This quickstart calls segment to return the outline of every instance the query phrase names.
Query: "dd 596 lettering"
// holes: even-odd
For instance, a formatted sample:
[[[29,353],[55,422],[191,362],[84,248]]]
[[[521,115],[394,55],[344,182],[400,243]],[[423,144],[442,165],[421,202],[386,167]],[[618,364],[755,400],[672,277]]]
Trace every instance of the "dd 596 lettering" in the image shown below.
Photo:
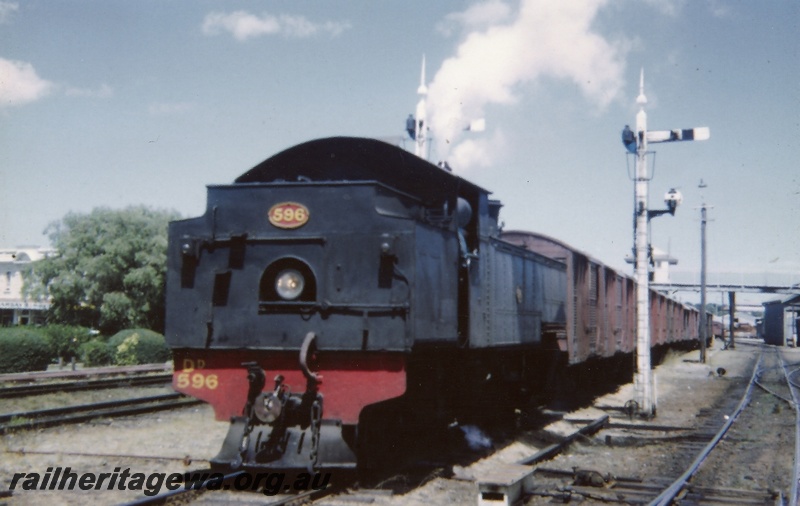
[[[195,359],[184,358],[182,363],[183,367],[181,371],[177,374],[176,387],[183,389],[189,388],[200,389],[206,388],[212,390],[218,388],[219,382],[217,374],[205,374],[203,371],[206,365],[204,359]]]

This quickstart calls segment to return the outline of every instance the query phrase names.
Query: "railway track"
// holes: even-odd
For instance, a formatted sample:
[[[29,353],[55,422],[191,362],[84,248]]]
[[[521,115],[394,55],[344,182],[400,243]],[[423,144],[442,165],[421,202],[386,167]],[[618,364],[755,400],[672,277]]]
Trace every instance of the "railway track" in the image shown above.
[[[209,477],[203,481],[188,479],[176,489],[152,496],[144,496],[124,504],[124,506],[151,506],[172,503],[178,501],[183,504],[187,503],[205,506],[226,505],[242,502],[248,504],[256,503],[262,506],[298,506],[311,503],[342,491],[353,482],[349,478],[335,484],[329,483],[324,487],[291,493],[266,495],[263,491],[253,485],[254,480],[259,479],[243,471],[236,471],[223,475],[217,471],[216,478],[210,468],[186,472],[186,476],[199,476],[204,474]],[[284,490],[289,490],[291,486],[287,483]]]
[[[340,475],[340,479],[319,490],[315,489],[265,497],[259,490],[252,490],[249,482],[236,484],[236,480],[243,477],[245,473],[240,471],[226,475],[224,485],[217,484],[215,489],[190,485],[150,497],[143,497],[125,504],[125,506],[147,506],[165,504],[178,500],[182,503],[187,503],[200,506],[211,506],[233,504],[258,504],[264,506],[297,506],[314,503],[320,501],[333,504],[379,504],[383,501],[391,501],[392,492],[388,490],[365,488],[350,488],[355,482],[355,478],[346,474]],[[536,454],[524,460],[526,465],[533,465],[549,458],[561,451],[580,438],[593,434],[608,423],[608,416],[603,416],[589,423],[561,441],[549,446]],[[250,493],[243,492],[250,489]]]
[[[612,418],[606,416],[591,420],[564,420],[586,424],[562,440],[518,461],[516,466],[527,466],[535,484],[526,497],[525,504],[547,504],[578,501],[582,504],[713,504],[717,505],[762,504],[778,505],[799,504],[791,483],[797,483],[797,466],[789,470],[780,487],[768,487],[756,478],[750,485],[723,480],[720,473],[727,469],[746,469],[754,463],[733,458],[751,438],[756,446],[759,438],[739,426],[747,427],[764,420],[763,410],[773,411],[776,403],[785,407],[773,417],[790,415],[792,434],[800,431],[792,397],[800,394],[790,392],[787,382],[800,384],[800,367],[783,364],[779,353],[766,351],[753,368],[749,381],[745,377],[729,391],[720,404],[701,409],[692,425],[677,426],[632,420],[625,422],[621,412]],[[643,462],[640,473],[622,476],[574,467],[558,467],[569,455],[553,459],[575,443],[597,449],[600,455],[608,444],[620,444],[620,437],[609,435],[628,432],[633,439],[649,440],[645,444],[674,456],[676,462],[683,462],[684,469],[671,473],[661,468],[650,468]],[[400,499],[356,489],[328,492],[323,503],[344,504],[367,502],[374,504],[400,504]],[[294,495],[261,504],[291,504],[295,501],[314,501],[314,497]],[[209,494],[199,504],[222,504],[232,499]],[[789,452],[784,456],[772,455],[774,460],[797,461],[797,456]],[[471,480],[470,488],[481,479],[475,476],[456,476],[454,481]],[[614,464],[606,457],[602,457],[602,465]],[[752,458],[753,453],[747,452],[743,459]],[[477,489],[471,499],[477,500]],[[776,468],[773,473],[785,472]],[[787,447],[796,448],[794,442]]]
[[[142,506],[160,504],[195,504],[201,506],[211,506],[225,504],[257,504],[271,506],[287,506],[313,503],[320,501],[326,504],[348,504],[359,503],[382,504],[398,504],[399,498],[392,498],[389,491],[362,489],[348,489],[353,480],[345,480],[333,483],[321,490],[312,490],[282,495],[266,496],[260,491],[252,491],[248,479],[235,484],[236,479],[244,476],[244,472],[235,472],[224,476],[224,483],[217,482],[215,487],[210,489],[191,481],[173,490],[154,496],[144,496],[125,504],[132,506]],[[625,504],[670,504],[653,501],[669,485],[668,480],[635,476],[615,476],[613,488],[598,488],[584,482],[557,490],[534,490],[532,496],[527,497],[526,504],[539,504],[536,498],[550,503],[554,500],[567,502],[580,500],[582,504],[616,503]],[[529,466],[537,481],[542,478],[574,479],[577,471],[554,468],[542,463],[560,453],[576,442],[583,441],[597,432],[612,427],[619,427],[624,424],[610,422],[606,415],[588,423],[560,441],[519,462]],[[688,493],[679,498],[677,504],[682,500],[695,504],[778,504],[774,498],[769,498],[758,492],[719,487],[707,487],[692,485]],[[189,471],[194,475],[210,470]],[[233,490],[251,490],[250,493]]]
[[[84,422],[98,418],[128,416],[141,414],[193,405],[202,402],[196,399],[186,397],[178,393],[166,394],[121,400],[109,401],[41,410],[10,413],[0,415],[0,435],[12,430],[21,430]]]
[[[792,488],[790,492],[790,498],[794,504],[800,504],[800,364],[787,364],[785,360],[783,362],[783,369],[790,389],[791,399],[795,407],[795,458],[792,471]]]
[[[792,386],[786,360],[787,351],[771,347],[763,352],[750,384],[749,397],[743,398],[740,409],[730,418],[724,440],[710,442],[708,453],[701,462],[687,470],[691,475],[678,493],[688,500],[694,499],[701,503],[732,504],[798,504],[797,489],[797,463],[800,456],[797,445],[798,415],[796,386]],[[747,469],[750,476],[745,475],[744,479],[737,473],[725,471],[735,469]],[[712,499],[716,489],[720,490],[724,499]],[[669,504],[664,501],[656,504]],[[762,496],[759,503],[759,492]]]
[[[754,368],[752,359],[742,360],[739,372],[735,375],[708,377],[707,382],[726,389],[719,403],[698,404],[704,408],[684,418],[690,422],[677,423],[681,417],[669,418],[667,410],[676,411],[674,405],[666,404],[660,418],[648,421],[627,418],[621,408],[624,402],[612,403],[605,397],[595,406],[612,414],[603,420],[577,416],[565,418],[564,422],[579,422],[595,428],[579,427],[562,440],[561,448],[542,448],[536,458],[520,459],[533,474],[535,486],[525,498],[525,504],[548,504],[571,501],[583,504],[798,504],[792,485],[798,481],[794,436],[800,431],[794,400],[799,394],[790,390],[787,381],[796,389],[800,382],[800,354],[795,350],[781,350],[783,357],[772,348],[766,348],[760,363]],[[236,493],[232,490],[176,491],[167,497],[143,498],[135,504],[157,504],[178,499],[180,504],[214,505],[219,504],[305,504],[309,503],[340,504],[364,503],[390,505],[403,504],[407,496],[392,496],[389,490],[348,489],[353,483],[333,480],[326,490],[267,497],[262,492]],[[784,477],[780,483],[769,484],[754,470],[751,482],[735,482],[734,471],[758,465],[751,447],[760,447],[762,435],[751,431],[761,426],[766,433],[787,433],[792,437],[770,448],[772,462],[787,461],[787,466],[765,471],[771,475]],[[411,495],[417,503],[440,504],[445,496],[430,495],[443,487],[461,488],[462,494],[474,504],[477,494],[474,476],[453,476],[450,469],[444,469],[434,487],[413,485],[400,492]],[[602,471],[600,485],[590,482],[599,476],[588,469],[574,469],[573,463],[589,462]],[[630,455],[641,467],[618,467],[615,459]],[[655,453],[667,454],[674,466],[649,460]],[[790,423],[779,430],[770,424],[779,419]],[[686,364],[684,370],[708,369],[696,364]],[[754,358],[758,350],[742,352],[743,344],[737,352]],[[695,404],[687,400],[683,407],[688,413]],[[697,387],[697,376],[684,381]],[[742,453],[748,461],[735,460],[737,453]],[[592,457],[584,459],[569,459],[591,453]],[[633,454],[644,447],[649,453]],[[671,488],[672,498],[662,495]],[[704,459],[697,456],[708,447]],[[676,390],[686,392],[685,383]],[[420,502],[419,497],[431,498]],[[776,447],[786,451],[779,454]]]
[[[0,374],[0,383],[33,382],[45,380],[50,380],[82,378],[124,375],[130,375],[165,372],[170,372],[172,369],[171,365],[163,364],[141,364],[143,365],[125,366],[113,366],[90,368],[75,370],[47,371],[41,371],[18,373],[10,373]]]
[[[162,385],[170,383],[172,379],[172,374],[149,374],[142,375],[97,379],[77,379],[69,381],[50,382],[0,387],[0,399],[14,398],[58,392],[71,392],[112,388]]]
[[[689,487],[691,479],[697,474],[700,467],[717,447],[722,439],[750,402],[753,390],[758,380],[764,372],[761,367],[763,355],[758,358],[751,379],[739,404],[733,414],[726,417],[726,421],[716,433],[705,432],[706,435],[711,435],[709,442],[700,452],[686,471],[659,494],[650,504],[657,506],[665,506],[672,503],[679,496],[684,497],[694,489]],[[696,499],[709,499],[708,493],[702,494]],[[761,499],[768,500],[767,496]],[[715,496],[716,500],[720,498]]]
[[[560,481],[561,485],[535,488],[527,504],[544,504],[554,500],[567,501],[579,499],[589,504],[612,503],[664,506],[672,504],[703,504],[726,505],[756,504],[785,505],[800,504],[797,490],[800,455],[800,421],[796,400],[800,398],[800,367],[786,363],[781,351],[773,348],[761,352],[740,399],[728,398],[722,405],[702,410],[695,427],[656,427],[672,435],[649,443],[663,452],[685,457],[685,470],[674,474],[649,474],[646,462],[642,462],[642,474],[631,476],[615,476],[585,469],[568,469],[548,467],[537,468],[533,473],[544,480]],[[785,433],[791,436],[779,440]]]

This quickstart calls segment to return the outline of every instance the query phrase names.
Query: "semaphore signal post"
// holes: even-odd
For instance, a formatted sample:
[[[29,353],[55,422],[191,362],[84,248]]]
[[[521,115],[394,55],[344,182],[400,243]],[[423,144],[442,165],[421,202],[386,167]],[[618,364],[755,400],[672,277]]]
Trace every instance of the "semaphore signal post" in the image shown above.
[[[653,217],[668,213],[673,214],[681,199],[680,194],[675,190],[670,190],[665,199],[668,209],[664,210],[648,210],[648,186],[651,175],[648,175],[647,166],[648,143],[680,141],[705,140],[711,136],[708,127],[660,131],[648,131],[645,107],[647,101],[644,91],[644,78],[642,69],[640,76],[639,94],[636,101],[640,108],[636,116],[635,133],[627,125],[622,133],[622,141],[628,151],[636,156],[634,196],[635,207],[634,212],[634,262],[636,286],[636,368],[634,383],[639,413],[646,417],[654,417],[656,410],[654,378],[651,369],[651,354],[649,276],[650,250],[648,221]]]

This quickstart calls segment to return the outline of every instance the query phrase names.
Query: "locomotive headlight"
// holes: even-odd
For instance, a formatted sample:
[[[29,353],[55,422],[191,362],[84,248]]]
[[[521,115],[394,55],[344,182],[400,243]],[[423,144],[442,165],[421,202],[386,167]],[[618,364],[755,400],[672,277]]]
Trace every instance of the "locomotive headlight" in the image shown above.
[[[294,269],[286,269],[281,271],[276,278],[275,289],[278,295],[285,300],[293,300],[299,297],[302,293],[305,286],[305,280],[300,272]]]

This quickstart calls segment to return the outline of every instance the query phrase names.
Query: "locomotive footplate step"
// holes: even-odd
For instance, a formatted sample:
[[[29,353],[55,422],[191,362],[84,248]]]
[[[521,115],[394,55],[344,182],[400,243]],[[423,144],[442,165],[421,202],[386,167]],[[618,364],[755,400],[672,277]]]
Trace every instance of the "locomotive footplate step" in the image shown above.
[[[512,506],[521,503],[524,494],[531,491],[534,485],[533,474],[534,470],[529,466],[514,464],[500,464],[487,471],[477,478],[479,496],[478,501],[478,506],[494,506],[503,505]]]
[[[342,426],[332,421],[324,420],[319,428],[316,445],[312,444],[313,439],[310,428],[293,427],[281,431],[277,442],[271,438],[272,427],[266,426],[249,427],[245,417],[234,417],[220,453],[210,461],[213,466],[232,469],[263,470],[289,470],[350,469],[355,468],[356,459],[355,454],[343,437]]]

